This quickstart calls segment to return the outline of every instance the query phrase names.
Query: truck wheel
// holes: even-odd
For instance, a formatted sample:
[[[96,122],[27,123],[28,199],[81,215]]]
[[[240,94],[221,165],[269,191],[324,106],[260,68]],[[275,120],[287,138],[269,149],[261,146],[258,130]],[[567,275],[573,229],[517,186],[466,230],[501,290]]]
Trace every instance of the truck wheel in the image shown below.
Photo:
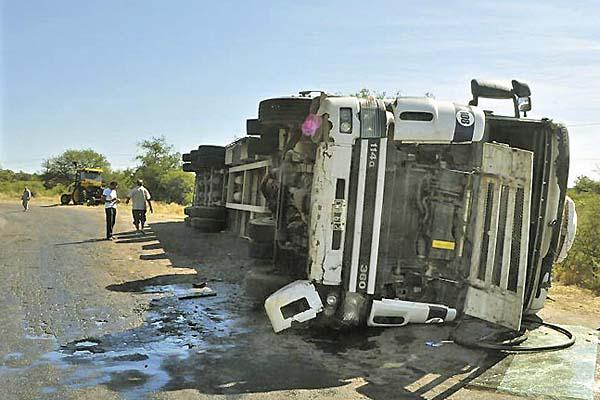
[[[210,157],[223,157],[224,159],[225,153],[225,147],[223,146],[206,145],[202,145],[198,147],[198,151],[197,154],[199,158]]]
[[[184,163],[182,166],[182,170],[185,172],[194,172],[196,171],[196,167],[191,163]]]
[[[242,286],[245,294],[255,302],[261,304],[273,293],[292,281],[294,280],[289,277],[277,274],[273,271],[264,271],[266,272],[250,270],[246,275]]]
[[[261,127],[260,121],[257,119],[247,119],[246,126],[247,135],[260,135],[262,130]]]
[[[191,156],[190,162],[198,169],[202,168],[219,167],[224,166],[225,160],[225,148],[222,146],[200,145],[197,150],[193,150],[190,152]]]
[[[253,241],[258,242],[265,242],[272,243],[274,239],[275,225],[275,219],[268,217],[266,218],[258,218],[250,220],[248,226],[248,235]]]
[[[191,217],[202,218],[206,218],[220,220],[224,220],[226,215],[226,211],[225,207],[216,207],[194,206],[184,208],[185,214]]]
[[[202,218],[192,217],[190,222],[192,227],[202,232],[213,233],[222,231],[225,227],[225,220],[206,218]]]
[[[264,260],[268,260],[273,258],[273,242],[258,242],[251,240],[248,243],[248,254],[250,258],[260,259]]]
[[[287,98],[277,98],[264,100],[259,103],[259,120],[262,125],[273,125],[286,127],[292,125],[298,125],[302,123],[310,112],[310,106],[313,99],[307,98],[296,98],[291,97]]]
[[[79,205],[79,204],[83,204],[83,193],[81,190],[75,189],[72,194],[71,196],[74,204]]]
[[[62,205],[68,205],[71,201],[71,195],[69,194],[64,194],[60,196],[60,201]]]

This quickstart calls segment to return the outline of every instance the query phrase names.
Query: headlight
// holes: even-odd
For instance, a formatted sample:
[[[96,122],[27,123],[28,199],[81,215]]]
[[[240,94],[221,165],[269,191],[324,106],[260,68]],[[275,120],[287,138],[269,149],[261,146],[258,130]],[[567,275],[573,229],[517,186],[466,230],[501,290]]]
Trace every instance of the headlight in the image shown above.
[[[351,133],[352,131],[352,109],[350,108],[340,108],[339,114],[340,118],[339,125],[339,129],[341,133]]]

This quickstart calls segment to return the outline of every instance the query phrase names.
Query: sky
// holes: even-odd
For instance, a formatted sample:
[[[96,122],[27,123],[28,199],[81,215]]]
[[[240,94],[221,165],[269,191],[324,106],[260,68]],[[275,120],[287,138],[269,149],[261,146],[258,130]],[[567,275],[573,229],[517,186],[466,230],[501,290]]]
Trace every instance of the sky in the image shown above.
[[[90,148],[105,154],[115,169],[134,165],[138,142],[161,134],[182,153],[204,144],[225,144],[245,134],[245,119],[256,117],[258,102],[265,98],[295,94],[302,90],[323,90],[334,93],[353,93],[362,88],[420,96],[431,91],[437,99],[466,103],[470,98],[470,79],[523,80],[532,88],[533,118],[547,117],[565,123],[570,130],[571,160],[570,181],[583,174],[600,179],[600,1],[438,1],[194,1],[139,1],[1,0],[0,91],[0,166],[14,170],[39,171],[43,160],[69,149]],[[490,103],[488,108],[507,109],[505,104]]]

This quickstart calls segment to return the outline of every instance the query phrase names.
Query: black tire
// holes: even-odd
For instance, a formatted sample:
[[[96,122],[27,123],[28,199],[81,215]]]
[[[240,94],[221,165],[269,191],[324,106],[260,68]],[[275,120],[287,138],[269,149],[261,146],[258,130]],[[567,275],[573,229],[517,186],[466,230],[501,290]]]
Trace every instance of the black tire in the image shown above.
[[[307,98],[277,98],[264,100],[259,103],[259,120],[262,125],[271,125],[287,127],[288,126],[297,126],[303,122],[310,111],[310,105],[313,99]]]
[[[215,146],[204,144],[200,146],[198,146],[198,157],[204,157],[217,156],[217,157],[221,156],[225,157],[225,146]]]
[[[252,258],[264,260],[268,260],[273,258],[273,242],[258,242],[251,240],[248,243],[248,257]]]
[[[269,128],[264,128],[261,134],[260,141],[256,153],[260,155],[270,155],[274,153],[278,149],[279,145],[279,128],[267,127]]]
[[[195,172],[197,168],[191,163],[184,163],[182,167],[183,171],[186,172]]]
[[[254,301],[261,304],[273,293],[289,283],[293,281],[293,279],[289,277],[277,274],[272,271],[259,271],[251,270],[246,275],[244,279],[243,286],[244,293]]]
[[[83,190],[81,189],[76,189],[72,192],[71,197],[73,204],[79,205],[84,204],[85,199],[85,195]]]
[[[195,160],[192,164],[197,172],[198,171],[203,169],[218,168],[224,168],[225,164],[225,158],[209,157],[205,158],[199,158]]]
[[[247,119],[246,125],[247,135],[260,135],[262,130],[261,127],[260,121],[257,119]]]
[[[218,163],[225,164],[225,146],[217,146],[203,145],[198,147],[198,153],[197,160],[202,163],[210,162],[211,164]]]
[[[71,201],[71,195],[69,194],[64,194],[60,196],[60,201],[62,205],[68,205]]]
[[[193,206],[184,208],[184,213],[190,217],[201,218],[206,218],[218,220],[224,220],[226,216],[226,211],[225,207],[216,207],[196,206]]]
[[[225,221],[220,219],[202,218],[192,217],[190,223],[192,227],[202,232],[213,233],[219,232],[225,229]]]
[[[270,218],[258,218],[250,220],[248,224],[248,235],[253,241],[258,242],[264,243],[265,242],[272,243],[274,239],[275,225],[275,219],[268,217]]]
[[[248,153],[252,154],[261,155],[268,155],[272,154],[275,150],[277,146],[276,141],[271,138],[265,136],[260,138],[254,137],[249,137],[248,148]]]
[[[190,162],[195,166],[196,170],[204,168],[219,168],[224,167],[225,163],[225,148],[222,146],[202,145],[198,147],[198,150],[193,150],[190,152],[191,156]]]

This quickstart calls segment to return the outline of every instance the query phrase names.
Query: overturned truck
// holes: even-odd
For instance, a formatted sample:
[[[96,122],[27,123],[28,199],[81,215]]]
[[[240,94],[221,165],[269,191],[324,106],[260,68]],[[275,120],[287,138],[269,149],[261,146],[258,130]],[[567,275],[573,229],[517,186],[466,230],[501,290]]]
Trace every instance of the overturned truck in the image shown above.
[[[554,263],[566,254],[575,234],[576,216],[572,201],[566,196],[569,162],[568,134],[565,127],[550,120],[525,118],[531,107],[529,86],[514,80],[511,87],[474,80],[471,84],[473,98],[467,106],[430,98],[400,97],[393,99],[362,98],[303,93],[298,97],[270,99],[260,102],[258,120],[248,120],[248,134],[258,135],[273,164],[260,187],[272,214],[273,271],[289,283],[266,298],[265,309],[276,332],[310,320],[323,324],[350,326],[400,326],[410,323],[433,323],[449,321],[466,314],[518,331],[524,314],[535,314],[544,304]],[[479,98],[508,99],[514,103],[514,116],[499,116],[478,107]]]

